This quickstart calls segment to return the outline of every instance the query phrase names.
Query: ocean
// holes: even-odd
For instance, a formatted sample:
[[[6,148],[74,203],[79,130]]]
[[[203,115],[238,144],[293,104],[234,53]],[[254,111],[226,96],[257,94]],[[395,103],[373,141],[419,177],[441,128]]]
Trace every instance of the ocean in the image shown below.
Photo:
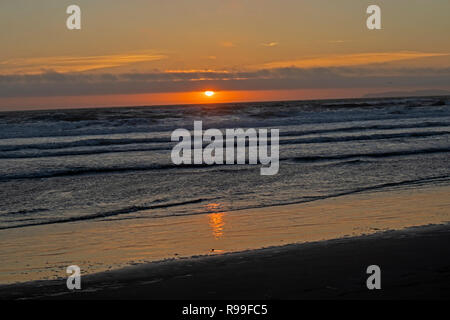
[[[163,217],[209,214],[219,212],[309,202],[356,193],[373,192],[392,188],[413,189],[423,185],[450,184],[450,97],[427,97],[423,98],[403,98],[247,103],[150,107],[109,108],[12,112],[0,112],[0,233],[6,229],[25,229],[37,225],[61,225],[80,221],[89,222],[102,221],[113,224],[118,220],[131,219],[156,219]],[[171,142],[171,131],[180,128],[192,130],[195,120],[203,120],[203,128],[255,128],[280,129],[280,172],[273,176],[260,176],[260,165],[173,165],[170,155],[175,142]]]

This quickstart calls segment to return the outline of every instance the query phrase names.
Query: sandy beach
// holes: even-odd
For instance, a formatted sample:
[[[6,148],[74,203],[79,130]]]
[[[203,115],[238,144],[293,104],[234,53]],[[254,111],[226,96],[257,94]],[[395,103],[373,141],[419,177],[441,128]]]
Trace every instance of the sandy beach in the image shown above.
[[[321,241],[347,237],[355,237],[384,231],[431,224],[441,224],[450,221],[449,186],[443,185],[400,190],[393,188],[382,191],[347,195],[305,203],[227,212],[219,212],[207,215],[196,215],[140,219],[127,219],[111,221],[81,222],[38,226],[0,231],[1,250],[0,284],[8,284],[38,280],[51,280],[67,277],[66,268],[71,265],[79,266],[83,275],[121,269],[131,265],[147,264],[151,262],[245,251],[291,244]]]
[[[373,235],[277,247],[239,253],[170,261],[129,267],[121,270],[106,272],[84,277],[82,281],[82,291],[70,292],[66,289],[65,280],[44,281],[26,284],[4,286],[0,287],[0,296],[4,299],[162,299],[301,299],[449,299],[450,292],[450,224],[405,229],[401,231],[389,231]],[[366,286],[366,267],[373,264],[379,265],[382,272],[382,290],[369,291]]]
[[[0,286],[0,299],[252,299],[258,299],[387,298],[448,298],[450,294],[450,238],[448,186],[356,194],[307,203],[209,215],[196,215],[178,218],[178,229],[174,232],[172,219],[166,226],[164,218],[145,220],[138,225],[125,220],[112,231],[110,224],[94,224],[76,223],[71,225],[66,237],[61,228],[54,230],[49,226],[32,227],[25,233],[12,229],[16,245],[27,247],[29,268],[22,268],[22,274],[7,271],[17,270],[20,253],[14,253],[13,243],[6,240],[3,247],[9,250],[2,265],[2,275],[12,283]],[[82,291],[70,292],[66,286],[66,265],[79,265],[82,271]],[[366,289],[366,268],[371,265],[379,265],[382,272],[382,290],[370,291]],[[126,264],[130,258],[125,253],[141,257],[141,261]],[[75,234],[79,240],[76,247],[70,241]],[[144,243],[153,245],[151,251]],[[109,247],[101,251],[97,246]],[[38,238],[45,234],[48,240]]]

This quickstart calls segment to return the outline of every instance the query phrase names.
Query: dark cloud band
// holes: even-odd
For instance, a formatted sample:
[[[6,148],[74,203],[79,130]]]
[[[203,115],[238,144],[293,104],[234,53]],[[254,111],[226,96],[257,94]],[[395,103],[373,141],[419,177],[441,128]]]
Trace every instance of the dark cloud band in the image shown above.
[[[278,90],[301,89],[323,89],[399,87],[437,87],[447,86],[450,82],[450,68],[435,69],[431,68],[409,68],[387,69],[372,67],[353,67],[309,68],[305,69],[292,67],[293,68],[268,69],[245,72],[169,72],[113,74],[61,73],[50,72],[32,75],[0,75],[0,98],[16,97],[78,96],[85,95],[160,93],[175,92],[200,91],[206,88],[214,88],[218,90]]]

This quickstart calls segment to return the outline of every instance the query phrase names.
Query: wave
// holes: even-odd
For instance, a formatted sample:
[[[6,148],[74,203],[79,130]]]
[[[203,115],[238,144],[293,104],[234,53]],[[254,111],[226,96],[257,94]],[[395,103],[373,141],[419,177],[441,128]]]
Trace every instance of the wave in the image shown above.
[[[144,148],[142,147],[138,148],[120,149],[106,149],[88,150],[66,151],[44,152],[25,154],[15,153],[5,154],[0,154],[0,159],[20,159],[39,158],[60,157],[73,156],[94,155],[114,153],[142,152],[153,151],[162,151],[172,149],[168,146],[164,147],[148,147]]]
[[[383,158],[399,156],[404,156],[413,155],[424,154],[445,153],[450,152],[450,148],[429,148],[425,149],[414,150],[396,151],[384,152],[372,153],[362,153],[348,154],[320,156],[309,156],[297,157],[285,158],[282,160],[288,160],[298,162],[312,162],[332,160],[341,160],[359,158]]]
[[[166,143],[172,143],[169,133],[167,137],[139,138],[118,138],[114,139],[108,138],[85,139],[67,142],[53,142],[29,144],[9,145],[0,145],[0,151],[6,152],[26,150],[48,150],[63,149],[81,147],[89,147],[108,146],[121,145],[142,144],[155,143],[159,144]],[[354,126],[337,128],[325,129],[321,129],[298,131],[290,131],[284,132],[280,129],[280,137],[286,137],[301,136],[315,134],[349,132],[353,132],[371,130],[407,129],[429,128],[436,127],[448,127],[450,123],[446,122],[424,122],[424,123],[397,125],[382,125]],[[422,133],[418,132],[410,134],[420,135]],[[449,133],[447,130],[445,133]]]
[[[49,211],[49,209],[45,208],[36,208],[36,209],[22,210],[11,212],[0,213],[0,216],[9,216],[26,215],[33,214],[38,212],[42,212]]]
[[[18,159],[35,158],[56,157],[73,156],[90,155],[114,153],[139,152],[171,150],[171,144],[170,144],[153,147],[140,147],[125,149],[99,149],[87,150],[43,152],[27,154],[15,153],[5,153],[14,150],[23,150],[19,146],[13,147],[14,146],[9,147],[9,150],[1,150],[4,149],[8,149],[4,146],[0,146],[0,151],[6,152],[1,154],[0,155],[0,159]],[[362,141],[379,140],[403,138],[421,138],[445,135],[450,134],[450,131],[431,131],[427,132],[412,132],[402,133],[380,134],[362,135],[356,136],[326,137],[306,138],[283,140],[280,141],[280,145],[303,144],[311,144],[330,143],[341,142]],[[25,149],[41,149],[27,146]],[[122,143],[118,142],[117,144],[129,144],[125,142]],[[135,143],[147,143],[141,141]],[[99,146],[103,146],[106,144],[99,144]],[[125,139],[129,141],[134,139]],[[203,147],[208,146],[205,143]],[[81,145],[82,141],[78,141]]]
[[[406,129],[433,128],[434,127],[448,127],[450,124],[449,122],[424,122],[422,123],[409,124],[399,125],[387,125],[383,124],[363,126],[355,126],[335,128],[325,129],[298,131],[280,132],[280,136],[300,136],[313,134],[330,133],[349,132],[353,132],[369,130],[383,130]]]
[[[349,195],[378,190],[409,185],[421,185],[436,182],[445,182],[449,181],[450,175],[442,175],[440,176],[431,177],[409,180],[405,180],[397,182],[386,183],[364,187],[357,188],[342,192],[319,196],[314,196],[306,197],[296,201],[287,202],[273,203],[267,205],[255,206],[246,206],[227,210],[230,211],[236,211],[246,209],[255,209],[267,207],[278,206],[306,203]],[[29,223],[18,225],[0,227],[0,230],[34,226],[54,224],[75,222],[105,218],[133,213],[146,210],[150,210],[180,206],[199,203],[212,200],[199,198],[191,200],[180,202],[142,206],[131,206],[117,210],[100,213],[91,214],[89,215],[44,221],[33,223]],[[202,212],[179,214],[172,214],[171,217],[204,214],[210,213],[210,211],[204,211]],[[152,218],[159,218],[162,216],[155,216]]]
[[[417,179],[410,180],[406,180],[398,182],[386,183],[370,186],[358,188],[343,192],[324,196],[311,197],[308,199],[300,201],[287,203],[283,204],[284,205],[302,203],[309,202],[331,198],[360,193],[368,191],[372,191],[384,189],[394,187],[398,187],[408,185],[420,185],[432,182],[444,182],[449,180],[450,176],[448,175],[442,175],[440,176],[432,177]]]
[[[120,173],[160,170],[181,169],[218,168],[216,167],[235,166],[224,164],[215,164],[211,165],[205,164],[184,164],[180,165],[170,164],[153,164],[155,165],[143,166],[117,167],[95,167],[73,168],[66,168],[54,171],[44,171],[26,174],[6,175],[0,178],[0,182],[4,182],[14,180],[39,179],[61,177],[87,175],[91,174]],[[344,154],[337,155],[309,156],[281,158],[280,161],[290,161],[306,163],[320,162],[334,160],[343,160],[365,158],[383,158],[399,156],[405,156],[423,154],[445,153],[450,152],[450,148],[430,148],[426,149],[398,151],[372,153],[366,153]],[[253,166],[259,166],[258,164]]]
[[[92,214],[88,215],[64,218],[40,222],[9,226],[0,227],[0,230],[40,225],[45,225],[63,223],[74,222],[104,218],[120,215],[128,214],[140,211],[167,208],[185,205],[192,204],[200,203],[209,200],[207,199],[203,199],[199,198],[201,199],[197,199],[180,202],[161,204],[152,205],[146,206],[133,206],[124,208],[117,210],[106,212]]]
[[[171,138],[127,138],[123,139],[87,139],[75,141],[67,142],[57,142],[51,143],[33,144],[11,145],[0,145],[0,151],[14,151],[30,149],[45,150],[58,149],[62,149],[78,147],[91,147],[100,146],[123,145],[135,144],[150,143],[167,143],[171,142]]]
[[[209,167],[214,165],[200,164],[184,164],[180,165],[170,164],[156,164],[154,165],[145,166],[123,167],[106,167],[66,168],[61,170],[53,171],[43,171],[34,173],[24,174],[11,175],[7,175],[0,177],[0,181],[2,182],[14,180],[29,179],[36,179],[60,177],[75,176],[93,174],[116,173],[120,173],[144,171],[159,170],[177,169],[181,169]]]
[[[320,143],[343,142],[347,142],[365,140],[380,140],[402,138],[417,138],[437,136],[450,134],[450,131],[435,131],[431,132],[418,132],[390,134],[380,134],[364,135],[354,136],[332,137],[323,137],[300,139],[295,139],[280,141],[280,145],[289,144],[307,144]]]

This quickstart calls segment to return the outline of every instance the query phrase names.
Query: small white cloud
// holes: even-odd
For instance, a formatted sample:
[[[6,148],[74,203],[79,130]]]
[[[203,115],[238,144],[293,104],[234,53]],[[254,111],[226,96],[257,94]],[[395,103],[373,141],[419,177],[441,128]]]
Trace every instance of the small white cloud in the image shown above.
[[[0,61],[0,74],[10,74],[14,73],[21,74],[38,74],[45,70],[50,70],[54,72],[60,73],[81,72],[120,67],[138,63],[157,61],[167,58],[166,56],[158,54],[142,52],[143,53],[129,53],[110,55],[88,56],[60,56],[42,57],[16,58],[4,61]]]
[[[271,42],[267,43],[263,43],[262,45],[266,47],[274,47],[279,45],[279,43],[277,42]]]

